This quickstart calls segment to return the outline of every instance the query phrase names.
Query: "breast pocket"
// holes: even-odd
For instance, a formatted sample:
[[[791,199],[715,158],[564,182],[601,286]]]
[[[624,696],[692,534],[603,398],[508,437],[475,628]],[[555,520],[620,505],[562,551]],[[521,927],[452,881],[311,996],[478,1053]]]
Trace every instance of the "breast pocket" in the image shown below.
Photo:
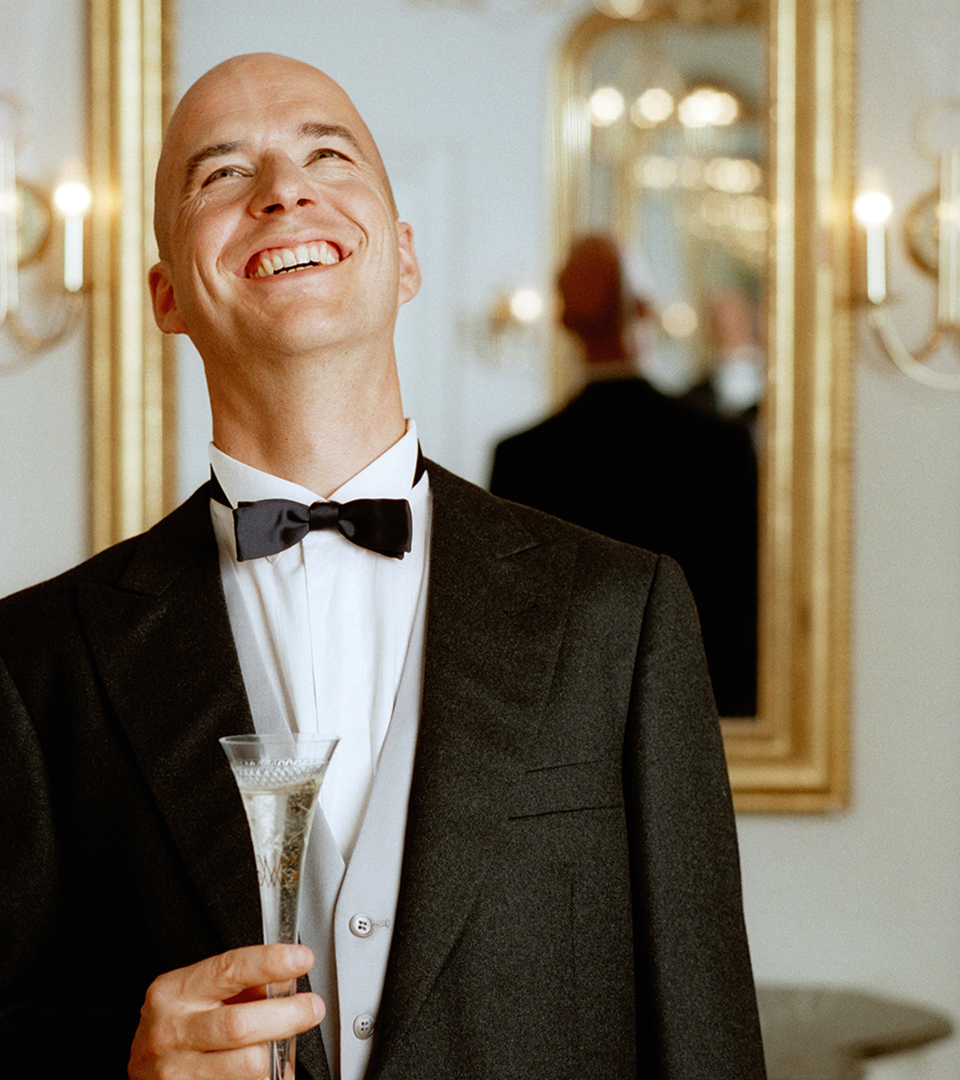
[[[554,814],[622,807],[623,803],[621,767],[620,758],[608,758],[554,765],[528,771],[519,785],[508,816],[512,820]]]

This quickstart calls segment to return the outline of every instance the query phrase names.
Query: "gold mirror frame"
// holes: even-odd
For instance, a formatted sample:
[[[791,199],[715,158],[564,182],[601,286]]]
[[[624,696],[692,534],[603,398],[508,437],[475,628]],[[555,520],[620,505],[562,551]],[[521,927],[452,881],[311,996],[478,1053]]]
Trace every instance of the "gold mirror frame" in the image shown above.
[[[91,185],[94,197],[90,225],[91,337],[91,528],[93,549],[97,550],[149,527],[171,507],[175,488],[175,452],[172,347],[155,326],[146,285],[147,271],[157,259],[152,229],[153,178],[169,104],[172,46],[168,36],[174,23],[173,0],[89,0]]]
[[[752,719],[723,719],[723,732],[736,808],[748,811],[826,811],[845,806],[848,794],[851,321],[849,302],[850,208],[852,204],[853,0],[766,0],[769,63],[768,156],[771,214],[767,280],[768,389],[761,409],[766,442],[761,462],[758,715]],[[558,266],[574,235],[585,227],[589,136],[584,57],[590,43],[622,22],[597,12],[582,21],[568,39],[559,64],[553,138],[555,159],[554,264]],[[746,3],[651,0],[632,21],[709,21],[749,7]],[[565,401],[573,386],[572,361],[557,344],[553,386],[556,402]]]
[[[852,200],[853,0],[768,0],[770,74],[769,137],[773,220],[768,287],[769,382],[763,417],[769,439],[762,466],[760,576],[760,704],[756,720],[724,721],[724,737],[738,810],[831,810],[845,805],[848,790],[850,397],[849,210]],[[91,445],[92,543],[96,550],[148,527],[173,505],[175,439],[172,349],[155,329],[145,282],[156,256],[152,234],[152,177],[172,88],[174,0],[90,0],[91,176],[95,199],[91,219]],[[561,60],[555,141],[556,181],[554,255],[566,251],[576,226],[586,115],[578,101],[577,52],[585,38],[574,36]],[[558,401],[569,389],[569,371],[558,365],[553,382]],[[660,0],[649,5],[659,17],[674,4]]]

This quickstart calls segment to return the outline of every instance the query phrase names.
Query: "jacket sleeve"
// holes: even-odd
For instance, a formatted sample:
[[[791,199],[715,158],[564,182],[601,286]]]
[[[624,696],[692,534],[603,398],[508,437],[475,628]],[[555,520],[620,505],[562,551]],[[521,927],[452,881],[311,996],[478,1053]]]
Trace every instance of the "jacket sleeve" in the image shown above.
[[[756,1002],[743,917],[736,834],[722,740],[692,599],[680,569],[671,560],[661,557],[652,584],[642,626],[624,754],[624,785],[630,848],[636,958],[639,1061],[649,1063],[647,1074],[666,1080],[762,1080],[765,1074]]]
[[[72,900],[62,892],[62,872],[49,773],[50,766],[34,724],[4,664],[0,658],[0,864],[4,868],[0,890],[0,1037],[3,1041],[5,1066],[11,1074],[43,1078],[61,1075],[65,1061],[89,1059],[97,1062],[98,1076],[125,1076],[131,1038],[137,1022],[136,1010],[124,1017],[90,998],[82,965],[71,964],[72,946],[64,929],[64,909]]]

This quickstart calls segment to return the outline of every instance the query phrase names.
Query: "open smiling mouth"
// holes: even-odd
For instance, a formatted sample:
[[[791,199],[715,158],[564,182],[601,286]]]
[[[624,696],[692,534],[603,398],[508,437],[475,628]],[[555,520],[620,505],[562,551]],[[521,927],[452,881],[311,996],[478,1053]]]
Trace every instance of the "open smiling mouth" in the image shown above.
[[[262,252],[255,256],[247,266],[246,277],[264,277],[299,271],[320,265],[328,266],[341,262],[342,254],[336,246],[323,239],[291,248],[278,248]]]

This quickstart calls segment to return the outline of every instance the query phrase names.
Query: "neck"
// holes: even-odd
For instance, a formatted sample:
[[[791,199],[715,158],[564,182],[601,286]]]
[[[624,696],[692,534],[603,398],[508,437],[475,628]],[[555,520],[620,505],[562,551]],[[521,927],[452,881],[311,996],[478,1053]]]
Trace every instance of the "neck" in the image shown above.
[[[382,367],[379,378],[369,371],[346,378],[340,366],[333,376],[322,366],[292,372],[283,368],[270,372],[242,370],[242,379],[233,370],[229,379],[218,378],[216,369],[206,365],[213,418],[213,443],[223,452],[257,469],[296,483],[326,498],[402,438],[406,428],[394,362]]]
[[[625,359],[588,364],[586,368],[586,380],[591,383],[623,379],[637,376],[638,372],[631,360]]]
[[[600,367],[604,365],[628,361],[629,357],[625,347],[622,332],[618,328],[617,332],[602,336],[586,336],[582,338],[585,357],[588,365]]]

